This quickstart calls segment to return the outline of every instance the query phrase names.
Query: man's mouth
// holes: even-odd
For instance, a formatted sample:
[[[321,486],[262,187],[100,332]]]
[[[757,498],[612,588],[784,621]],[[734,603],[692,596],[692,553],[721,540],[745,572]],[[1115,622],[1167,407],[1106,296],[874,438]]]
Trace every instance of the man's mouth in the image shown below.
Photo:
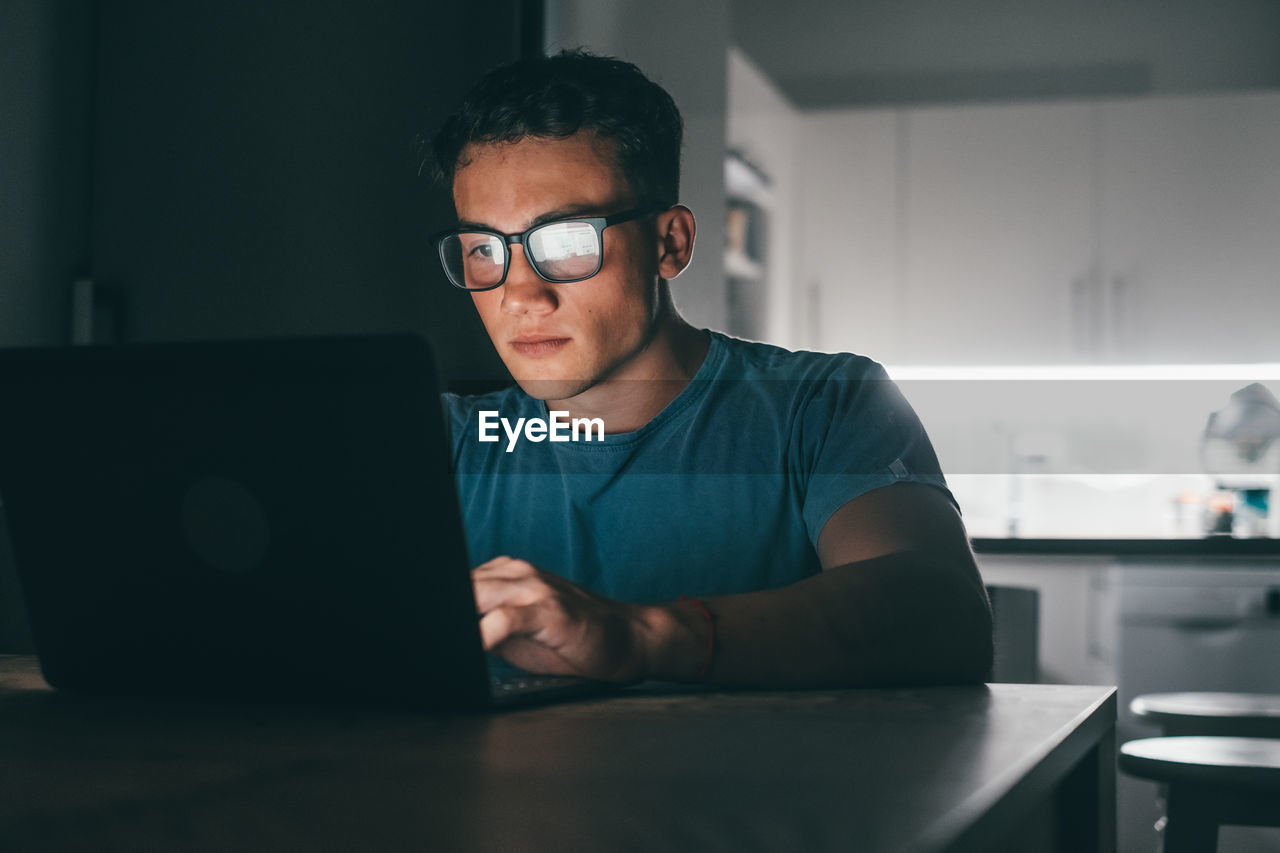
[[[511,347],[519,354],[529,357],[536,357],[552,355],[559,352],[571,339],[567,337],[562,337],[543,335],[524,335],[510,340]]]

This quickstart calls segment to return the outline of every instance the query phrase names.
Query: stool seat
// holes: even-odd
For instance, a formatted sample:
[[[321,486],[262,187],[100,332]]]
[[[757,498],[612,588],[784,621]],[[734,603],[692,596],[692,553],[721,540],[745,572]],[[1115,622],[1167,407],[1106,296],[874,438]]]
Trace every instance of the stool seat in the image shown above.
[[[1118,763],[1124,773],[1162,783],[1167,787],[1163,853],[1213,853],[1217,848],[1217,830],[1222,825],[1280,826],[1280,739],[1206,736],[1179,736],[1132,740],[1121,745]]]
[[[1181,692],[1140,695],[1131,701],[1130,709],[1135,716],[1160,726],[1165,735],[1226,735],[1244,737],[1280,737],[1280,695],[1215,692]]]
[[[1280,789],[1280,739],[1203,736],[1183,736],[1141,739],[1130,741],[1121,746],[1119,762],[1122,770],[1132,775],[1160,782],[1191,782],[1200,784]]]

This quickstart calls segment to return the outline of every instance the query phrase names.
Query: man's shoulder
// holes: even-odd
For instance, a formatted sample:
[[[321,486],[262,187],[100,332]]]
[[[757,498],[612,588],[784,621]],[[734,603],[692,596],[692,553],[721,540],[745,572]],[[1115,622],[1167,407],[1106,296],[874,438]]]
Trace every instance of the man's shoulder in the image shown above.
[[[796,381],[887,379],[887,374],[879,363],[868,357],[848,352],[835,353],[787,349],[776,345],[737,338],[713,330],[712,335],[724,349],[725,356],[721,374],[726,379],[764,379]]]

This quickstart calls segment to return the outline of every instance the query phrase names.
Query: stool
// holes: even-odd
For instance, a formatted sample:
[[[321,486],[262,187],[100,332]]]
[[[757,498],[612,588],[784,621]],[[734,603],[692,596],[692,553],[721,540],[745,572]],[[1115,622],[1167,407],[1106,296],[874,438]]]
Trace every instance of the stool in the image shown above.
[[[1214,692],[1183,692],[1140,695],[1131,702],[1130,709],[1136,717],[1159,726],[1163,735],[1216,735],[1242,737],[1280,737],[1280,695]]]
[[[1119,768],[1130,775],[1162,783],[1167,786],[1167,822],[1164,828],[1164,853],[1214,853],[1217,849],[1217,832],[1220,825],[1280,826],[1280,739],[1207,736],[1178,736],[1132,740],[1120,746]]]

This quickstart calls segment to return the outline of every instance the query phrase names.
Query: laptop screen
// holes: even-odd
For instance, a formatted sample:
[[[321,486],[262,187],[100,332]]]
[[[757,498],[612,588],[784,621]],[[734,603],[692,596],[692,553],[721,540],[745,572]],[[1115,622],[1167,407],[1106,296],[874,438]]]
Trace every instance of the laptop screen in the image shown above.
[[[6,402],[0,424],[0,489],[34,637],[46,677],[53,685],[92,692],[242,694],[404,702],[428,708],[483,705],[486,682],[462,529],[449,464],[434,363],[427,342],[412,335],[0,351],[0,390]]]

